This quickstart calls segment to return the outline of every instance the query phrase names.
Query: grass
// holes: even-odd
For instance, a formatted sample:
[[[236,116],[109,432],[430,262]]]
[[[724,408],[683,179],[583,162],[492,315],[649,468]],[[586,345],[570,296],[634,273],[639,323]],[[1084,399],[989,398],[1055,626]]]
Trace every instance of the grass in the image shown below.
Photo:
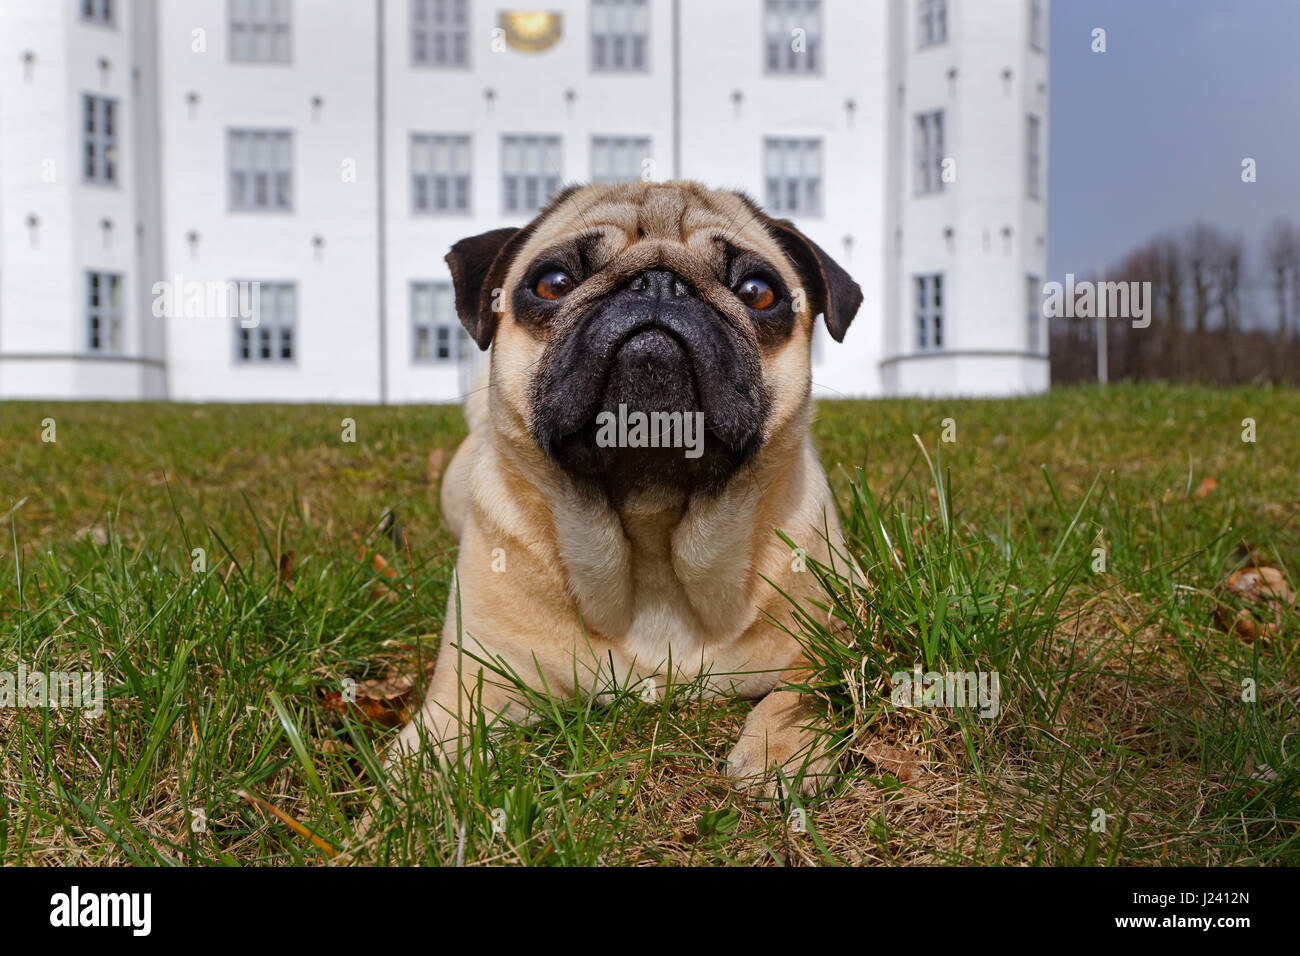
[[[378,773],[378,758],[404,706],[416,705],[438,638],[455,553],[440,519],[429,451],[454,448],[464,429],[456,408],[0,404],[0,500],[7,540],[0,566],[0,671],[103,671],[107,703],[100,718],[69,709],[0,708],[0,862],[23,864],[862,864],[1280,864],[1300,862],[1297,611],[1280,609],[1274,631],[1247,641],[1224,626],[1243,605],[1219,584],[1247,564],[1273,565],[1296,584],[1300,391],[1117,386],[1012,400],[823,403],[814,431],[841,505],[849,548],[866,579],[818,566],[835,627],[809,608],[798,634],[817,666],[805,689],[818,697],[844,750],[841,781],[816,801],[759,802],[732,790],[720,771],[750,704],[703,699],[697,686],[677,686],[657,702],[618,687],[603,701],[549,702],[539,723],[485,737],[466,765],[393,779]],[[889,675],[914,667],[999,674],[1000,713],[988,720],[967,709],[894,707]],[[361,708],[339,702],[349,680],[361,687]],[[1257,442],[1242,442],[1242,419],[1257,421]],[[340,440],[346,417],[356,419],[356,443]],[[54,418],[57,442],[40,440],[45,418]],[[358,821],[373,802],[376,821],[363,833]]]

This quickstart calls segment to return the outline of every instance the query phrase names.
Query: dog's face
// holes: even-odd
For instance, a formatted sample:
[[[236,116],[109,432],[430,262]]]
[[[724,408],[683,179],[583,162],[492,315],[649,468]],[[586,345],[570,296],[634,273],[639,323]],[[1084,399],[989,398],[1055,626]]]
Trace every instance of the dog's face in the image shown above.
[[[719,488],[808,404],[812,322],[823,313],[833,338],[841,340],[862,299],[861,291],[843,270],[788,222],[771,220],[743,195],[675,182],[581,187],[563,191],[527,227],[498,230],[460,241],[448,255],[460,319],[482,349],[493,344],[492,397],[494,420],[511,438],[532,442],[573,479],[616,497],[651,487],[691,493]]]

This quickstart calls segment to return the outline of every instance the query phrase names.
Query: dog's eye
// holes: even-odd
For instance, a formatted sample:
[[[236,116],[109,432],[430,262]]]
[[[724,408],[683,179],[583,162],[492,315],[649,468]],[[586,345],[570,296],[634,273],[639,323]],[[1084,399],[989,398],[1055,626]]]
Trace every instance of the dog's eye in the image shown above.
[[[736,288],[736,293],[741,302],[751,309],[758,311],[762,311],[772,307],[776,301],[776,294],[770,284],[758,277],[748,277]]]
[[[553,300],[558,300],[569,294],[576,285],[572,277],[563,271],[553,270],[544,274],[538,279],[534,288],[534,293],[542,299]]]

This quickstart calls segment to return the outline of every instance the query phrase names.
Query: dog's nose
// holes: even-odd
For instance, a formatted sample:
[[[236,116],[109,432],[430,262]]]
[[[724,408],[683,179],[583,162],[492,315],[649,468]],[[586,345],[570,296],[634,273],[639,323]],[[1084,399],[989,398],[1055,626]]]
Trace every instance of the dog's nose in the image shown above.
[[[690,288],[675,272],[665,269],[655,269],[642,272],[633,278],[627,287],[630,291],[640,292],[651,298],[660,299],[679,298],[689,294]]]

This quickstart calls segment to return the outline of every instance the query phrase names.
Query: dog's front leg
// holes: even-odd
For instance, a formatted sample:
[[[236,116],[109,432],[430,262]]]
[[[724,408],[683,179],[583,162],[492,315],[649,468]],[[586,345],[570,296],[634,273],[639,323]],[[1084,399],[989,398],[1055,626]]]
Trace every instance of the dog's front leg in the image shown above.
[[[808,797],[831,781],[835,761],[824,723],[812,696],[778,686],[761,699],[748,716],[727,763],[727,775],[742,785],[771,797],[798,780],[798,793]],[[793,664],[784,683],[800,684],[808,678],[807,663],[801,656]]]
[[[454,636],[447,635],[439,652],[433,676],[422,706],[390,746],[386,761],[389,765],[412,756],[425,747],[436,760],[441,757],[453,762],[465,755],[475,739],[474,729],[477,724],[490,728],[506,720],[518,722],[526,719],[527,713],[519,698],[518,688],[511,686],[508,679],[487,669],[477,658],[486,658],[485,649],[472,639],[464,638],[466,647],[462,650],[457,647]]]

